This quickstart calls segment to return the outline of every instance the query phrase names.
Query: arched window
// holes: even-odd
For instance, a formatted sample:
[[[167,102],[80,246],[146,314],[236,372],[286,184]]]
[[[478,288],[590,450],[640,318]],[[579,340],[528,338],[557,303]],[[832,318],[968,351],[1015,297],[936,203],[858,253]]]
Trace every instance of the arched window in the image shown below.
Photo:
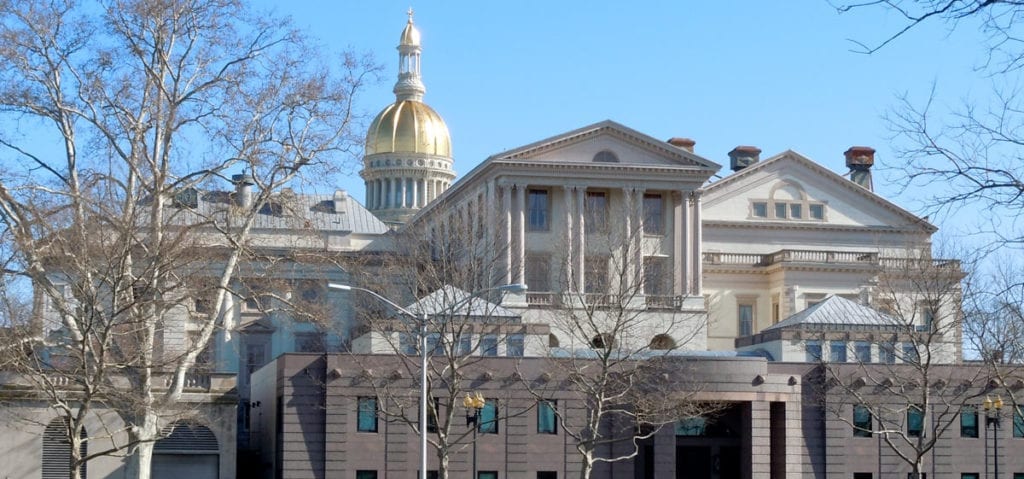
[[[608,150],[604,150],[597,153],[593,158],[592,162],[611,163],[618,163],[619,161],[618,157],[612,152]]]
[[[560,341],[558,337],[554,334],[552,332],[548,337],[548,346],[552,348],[556,348],[560,346]]]
[[[659,334],[654,336],[650,342],[649,348],[653,350],[668,350],[676,348],[676,343],[672,337],[666,334]]]
[[[180,420],[161,429],[162,438],[154,444],[151,471],[153,479],[202,479],[219,477],[219,443],[213,432],[206,426]]]
[[[615,342],[614,338],[611,334],[607,333],[600,333],[592,338],[591,343],[592,348],[596,349],[615,348]]]
[[[42,479],[66,479],[70,476],[71,466],[71,445],[68,439],[68,421],[67,417],[55,418],[48,423],[43,433],[42,462]],[[79,436],[83,440],[80,445],[80,457],[88,456],[87,432],[83,426]],[[80,478],[85,479],[87,475],[86,463],[81,465],[80,472]]]

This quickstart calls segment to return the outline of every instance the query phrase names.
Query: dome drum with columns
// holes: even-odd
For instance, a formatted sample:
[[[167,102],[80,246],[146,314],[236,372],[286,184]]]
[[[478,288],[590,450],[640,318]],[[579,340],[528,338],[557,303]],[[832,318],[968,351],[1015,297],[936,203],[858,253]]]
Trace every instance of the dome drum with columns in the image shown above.
[[[402,33],[399,46],[399,74],[394,89],[396,101],[382,110],[372,122],[366,137],[364,168],[360,173],[366,185],[366,204],[368,209],[386,223],[394,225],[403,224],[421,208],[445,191],[455,178],[449,132],[443,119],[430,107],[421,101],[426,90],[420,77],[420,33],[414,26],[410,10],[408,22]]]

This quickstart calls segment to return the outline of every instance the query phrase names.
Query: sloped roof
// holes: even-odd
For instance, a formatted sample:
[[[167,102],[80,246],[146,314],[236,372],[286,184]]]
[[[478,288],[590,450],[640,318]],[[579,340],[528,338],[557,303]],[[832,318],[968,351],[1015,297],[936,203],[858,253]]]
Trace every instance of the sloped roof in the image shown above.
[[[830,295],[822,301],[779,322],[763,330],[764,331],[783,329],[821,328],[842,329],[849,327],[865,326],[873,328],[886,328],[899,326],[899,322],[894,318],[871,308],[839,296]]]
[[[777,163],[790,162],[815,172],[821,178],[867,199],[884,209],[906,219],[909,224],[917,225],[928,232],[935,233],[938,228],[922,218],[888,200],[875,192],[864,187],[821,165],[807,157],[793,150],[788,150],[735,172],[718,181],[705,185],[703,189],[706,205],[712,195],[728,195],[730,187],[745,178],[757,174]]]
[[[425,313],[429,315],[444,315],[501,318],[518,318],[520,315],[505,308],[453,286],[447,285],[429,294],[405,308],[416,313]],[[458,306],[453,311],[452,306]]]
[[[288,192],[275,195],[258,213],[253,224],[253,230],[284,230],[307,231],[323,233],[338,232],[357,234],[383,234],[389,230],[388,226],[379,220],[354,198],[346,194],[301,194]],[[229,191],[201,191],[196,194],[194,210],[181,205],[176,209],[174,221],[180,224],[191,224],[202,222],[204,218],[213,218],[222,217],[233,205],[234,193]]]

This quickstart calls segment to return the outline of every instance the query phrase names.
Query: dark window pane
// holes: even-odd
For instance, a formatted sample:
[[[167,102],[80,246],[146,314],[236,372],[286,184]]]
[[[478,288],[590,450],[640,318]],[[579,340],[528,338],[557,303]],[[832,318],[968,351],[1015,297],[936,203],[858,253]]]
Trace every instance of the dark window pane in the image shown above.
[[[377,413],[377,400],[373,397],[360,397],[358,400],[358,411],[357,430],[360,432],[378,432]]]
[[[530,189],[528,192],[527,202],[528,222],[528,229],[531,231],[547,231],[549,228],[549,211],[548,190]]]
[[[854,437],[872,437],[872,420],[870,410],[866,407],[862,405],[855,405],[853,411],[853,433]]]
[[[972,405],[966,405],[961,408],[960,419],[961,437],[978,438],[978,417],[977,408]]]
[[[919,406],[911,406],[907,411],[907,434],[911,437],[920,437],[923,431],[924,419],[923,409]]]
[[[537,432],[545,434],[556,434],[557,432],[555,408],[557,403],[553,400],[545,400],[538,403],[538,413]]]
[[[480,411],[478,432],[484,434],[498,434],[498,420],[497,415],[498,409],[496,400],[487,400],[484,406]]]

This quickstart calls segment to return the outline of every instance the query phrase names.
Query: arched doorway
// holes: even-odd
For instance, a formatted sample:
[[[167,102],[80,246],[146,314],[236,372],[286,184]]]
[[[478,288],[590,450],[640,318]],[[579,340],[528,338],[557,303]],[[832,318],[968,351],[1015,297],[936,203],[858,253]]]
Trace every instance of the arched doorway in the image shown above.
[[[155,442],[151,471],[153,479],[217,479],[219,475],[219,444],[213,432],[206,426],[188,423],[184,421],[177,421],[164,428],[161,434],[164,438]]]

